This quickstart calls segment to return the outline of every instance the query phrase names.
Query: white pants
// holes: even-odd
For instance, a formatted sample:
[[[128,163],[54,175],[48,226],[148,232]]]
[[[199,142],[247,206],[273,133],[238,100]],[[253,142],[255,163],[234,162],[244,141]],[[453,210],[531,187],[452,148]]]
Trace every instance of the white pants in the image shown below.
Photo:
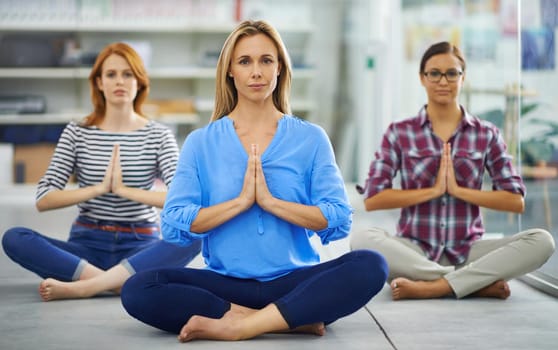
[[[377,251],[385,257],[388,263],[389,269],[388,283],[396,277],[404,277],[414,280],[429,281],[444,278],[448,281],[457,298],[461,298],[479,290],[498,280],[509,280],[535,270],[544,264],[554,252],[555,246],[553,238],[550,233],[542,229],[531,229],[499,239],[476,240],[472,246],[466,261],[461,265],[453,266],[444,255],[438,263],[428,259],[422,249],[409,239],[392,235],[380,228],[373,228],[368,230],[352,233],[350,242],[351,250],[364,249],[369,249]]]

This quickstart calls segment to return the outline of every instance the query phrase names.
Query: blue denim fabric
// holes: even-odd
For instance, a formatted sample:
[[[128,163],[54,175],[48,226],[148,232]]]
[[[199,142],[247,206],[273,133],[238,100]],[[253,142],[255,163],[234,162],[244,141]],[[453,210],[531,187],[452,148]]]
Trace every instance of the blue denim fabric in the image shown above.
[[[43,278],[55,278],[62,281],[71,281],[79,278],[78,268],[83,260],[101,269],[106,270],[123,261],[127,261],[133,272],[158,267],[182,267],[188,264],[198,253],[200,249],[200,243],[182,248],[160,240],[160,231],[155,231],[153,235],[125,232],[115,232],[85,227],[75,223],[71,226],[69,241],[64,241],[50,238],[35,231],[24,227],[15,227],[8,230],[3,236],[2,243],[5,252],[12,260]],[[157,227],[157,223],[146,223],[100,222],[80,217],[77,221],[89,224],[112,225],[131,227]]]

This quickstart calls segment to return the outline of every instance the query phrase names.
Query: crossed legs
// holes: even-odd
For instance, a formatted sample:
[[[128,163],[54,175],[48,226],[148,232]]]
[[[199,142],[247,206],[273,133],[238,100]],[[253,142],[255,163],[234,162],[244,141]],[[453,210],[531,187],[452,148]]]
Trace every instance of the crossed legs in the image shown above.
[[[381,229],[374,228],[363,232],[356,232],[351,238],[351,249],[375,249],[385,256],[390,268],[389,282],[394,300],[436,298],[451,296],[461,298],[466,296],[475,297],[491,297],[506,299],[511,295],[507,280],[520,276],[536,269],[546,262],[554,250],[554,242],[551,235],[546,230],[536,229],[527,230],[501,239],[475,241],[467,259],[462,265],[452,266],[444,256],[439,263],[428,260],[419,246],[405,238],[393,236]]]
[[[139,320],[160,329],[178,334],[178,340],[184,342],[197,339],[234,340],[249,339],[265,333],[299,332],[320,335],[325,334],[325,325],[356,311],[364,305],[382,288],[387,276],[387,267],[384,259],[377,253],[365,250],[348,253],[339,258],[310,267],[299,269],[279,278],[268,281],[259,281],[252,279],[240,279],[221,275],[209,270],[183,269],[166,269],[145,271],[134,275],[123,285],[121,301],[128,313]],[[147,302],[151,307],[145,308]]]
[[[325,334],[325,326],[323,322],[298,327],[291,330],[282,315],[274,304],[270,304],[262,309],[253,309],[235,304],[231,304],[231,309],[224,314],[221,318],[217,319],[196,315],[191,317],[181,330],[178,339],[181,343],[197,339],[230,340],[238,340],[249,339],[261,334],[268,333],[274,333],[295,332],[311,334],[321,336]]]

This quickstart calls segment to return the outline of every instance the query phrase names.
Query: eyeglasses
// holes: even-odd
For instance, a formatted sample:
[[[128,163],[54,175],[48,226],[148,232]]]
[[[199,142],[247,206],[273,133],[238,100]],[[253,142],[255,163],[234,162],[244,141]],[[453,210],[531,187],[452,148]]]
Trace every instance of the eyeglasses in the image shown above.
[[[442,77],[445,77],[448,82],[456,82],[463,73],[463,72],[456,69],[450,69],[443,73],[438,70],[432,70],[428,72],[424,72],[423,74],[427,77],[428,81],[435,83],[437,83],[441,81]]]

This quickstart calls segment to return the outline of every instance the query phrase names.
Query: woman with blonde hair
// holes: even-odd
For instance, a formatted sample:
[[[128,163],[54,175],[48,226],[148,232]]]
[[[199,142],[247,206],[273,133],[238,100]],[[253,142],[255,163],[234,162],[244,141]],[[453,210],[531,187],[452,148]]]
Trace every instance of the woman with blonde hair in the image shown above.
[[[264,21],[246,21],[239,24],[226,40],[218,62],[215,110],[210,124],[189,134],[181,153],[176,174],[161,215],[163,236],[169,242],[187,246],[201,240],[207,269],[159,269],[138,273],[126,282],[122,290],[122,303],[130,315],[154,327],[177,334],[181,342],[199,339],[237,340],[252,338],[264,333],[295,331],[323,335],[327,325],[362,308],[383,286],[387,273],[386,264],[381,255],[369,250],[350,252],[327,262],[322,262],[310,239],[315,234],[323,244],[347,237],[352,223],[352,209],[327,135],[320,127],[291,115],[288,101],[291,76],[290,61],[280,37],[273,27]]]
[[[178,247],[161,240],[157,208],[163,207],[167,190],[152,190],[155,180],[159,178],[168,186],[174,176],[178,155],[178,147],[170,129],[142,115],[141,107],[149,92],[149,79],[140,57],[132,47],[123,43],[114,43],[105,47],[99,54],[88,78],[94,110],[82,123],[70,122],[62,133],[47,171],[39,182],[36,194],[36,208],[42,211],[77,205],[79,213],[71,228],[69,240],[63,241],[51,238],[25,227],[12,227],[3,236],[2,243],[6,254],[20,265],[44,278],[39,287],[40,296],[45,301],[61,299],[90,297],[105,291],[118,292],[126,279],[135,272],[160,266],[185,266],[198,254],[200,244],[194,244],[188,247]],[[65,188],[72,174],[77,179],[78,188]]]

